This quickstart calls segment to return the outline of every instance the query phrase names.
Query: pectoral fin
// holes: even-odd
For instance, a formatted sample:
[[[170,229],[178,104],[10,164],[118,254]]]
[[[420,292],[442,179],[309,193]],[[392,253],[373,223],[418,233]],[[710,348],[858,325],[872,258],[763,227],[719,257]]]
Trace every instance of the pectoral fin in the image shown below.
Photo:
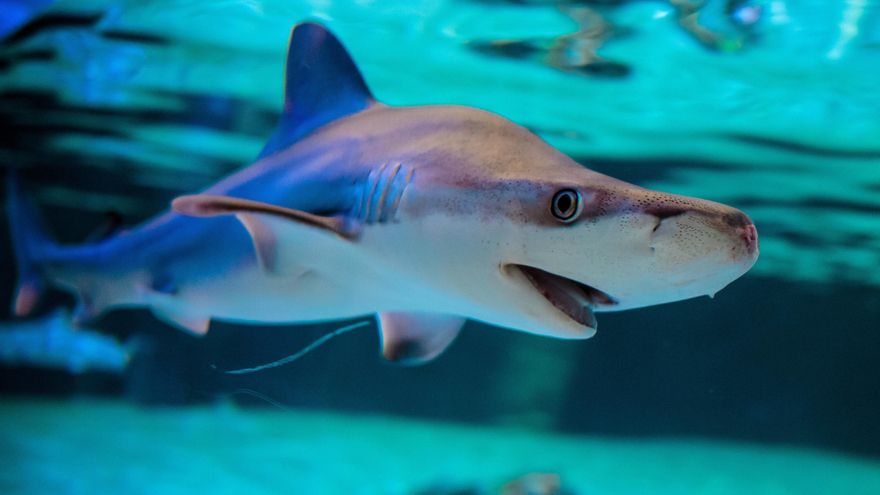
[[[385,312],[379,314],[379,323],[382,339],[382,354],[388,360],[399,364],[412,365],[424,364],[435,358],[447,348],[459,333],[466,320],[462,317],[427,313]]]
[[[179,213],[197,217],[207,217],[223,215],[235,215],[248,232],[252,240],[259,264],[268,273],[279,273],[279,241],[288,240],[294,243],[303,244],[315,239],[315,233],[333,234],[344,241],[353,241],[360,235],[361,223],[344,216],[324,216],[266,203],[232,197],[200,194],[177,197],[172,203],[172,208]]]
[[[277,273],[277,242],[275,234],[269,226],[256,215],[244,214],[238,214],[236,217],[248,232],[251,238],[259,265],[266,273]]]
[[[179,213],[197,217],[207,217],[234,214],[267,214],[331,232],[343,238],[351,240],[356,239],[360,232],[360,223],[343,216],[322,216],[303,211],[251,200],[217,195],[198,194],[182,196],[173,200],[172,208]]]
[[[206,317],[199,317],[177,312],[171,310],[160,308],[154,306],[152,309],[153,314],[161,320],[173,326],[177,327],[195,335],[200,336],[205,335],[208,331],[210,323],[210,318]]]

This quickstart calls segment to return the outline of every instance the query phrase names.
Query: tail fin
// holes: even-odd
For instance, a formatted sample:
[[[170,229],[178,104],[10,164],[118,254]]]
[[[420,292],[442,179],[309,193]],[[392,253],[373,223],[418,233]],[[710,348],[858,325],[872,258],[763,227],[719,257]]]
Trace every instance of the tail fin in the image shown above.
[[[17,171],[13,169],[8,173],[7,188],[7,212],[10,231],[18,272],[18,281],[13,304],[13,313],[17,316],[26,316],[32,312],[45,288],[44,276],[42,272],[41,261],[49,250],[55,246],[55,241],[47,234],[42,220],[33,201],[22,193]]]

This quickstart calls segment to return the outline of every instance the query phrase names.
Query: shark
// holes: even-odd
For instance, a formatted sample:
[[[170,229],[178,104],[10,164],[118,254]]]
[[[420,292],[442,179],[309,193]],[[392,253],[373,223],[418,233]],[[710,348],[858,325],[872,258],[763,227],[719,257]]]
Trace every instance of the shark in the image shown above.
[[[549,145],[533,132],[497,114],[464,105],[390,106],[376,100],[347,50],[331,32],[318,23],[302,22],[292,28],[287,55],[283,110],[276,129],[254,162],[200,192],[175,198],[169,210],[138,226],[98,241],[76,245],[58,245],[42,225],[38,210],[13,173],[8,184],[8,214],[20,280],[12,306],[16,315],[30,314],[48,285],[72,292],[77,298],[76,318],[83,322],[111,308],[149,307],[159,319],[196,334],[205,334],[211,320],[267,325],[373,318],[379,328],[382,356],[393,362],[416,364],[431,361],[451,344],[467,320],[556,338],[585,339],[596,334],[598,312],[625,310],[714,294],[749,270],[758,257],[757,229],[742,211],[711,201],[650,190],[590,170]]]
[[[143,347],[144,337],[133,338],[124,344],[113,337],[92,329],[75,326],[66,309],[57,309],[52,313],[41,318],[11,323],[0,323],[0,366],[23,366],[63,370],[73,374],[79,374],[92,371],[120,374],[125,370],[135,352]]]

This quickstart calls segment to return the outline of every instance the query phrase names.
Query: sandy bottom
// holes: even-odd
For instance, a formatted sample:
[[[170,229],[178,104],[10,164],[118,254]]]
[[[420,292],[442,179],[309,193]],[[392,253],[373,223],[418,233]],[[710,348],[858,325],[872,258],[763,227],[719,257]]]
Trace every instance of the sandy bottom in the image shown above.
[[[571,493],[582,495],[669,494],[880,494],[880,462],[813,451],[722,443],[682,441],[632,441],[540,434],[500,428],[458,426],[381,417],[305,411],[253,411],[227,407],[171,409],[141,408],[120,402],[75,401],[71,402],[3,401],[0,405],[0,493],[7,494],[245,494],[268,493],[309,494],[416,494],[432,486],[479,487],[482,493],[495,494],[503,481],[532,471],[557,472]]]

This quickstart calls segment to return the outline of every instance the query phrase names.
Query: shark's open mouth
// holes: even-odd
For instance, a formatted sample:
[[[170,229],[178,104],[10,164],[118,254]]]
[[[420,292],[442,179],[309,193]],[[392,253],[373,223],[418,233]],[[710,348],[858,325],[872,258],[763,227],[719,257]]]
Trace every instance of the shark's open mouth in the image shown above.
[[[520,270],[536,289],[540,293],[553,305],[572,319],[581,324],[596,329],[597,323],[592,309],[597,306],[609,306],[617,304],[616,300],[608,294],[593,287],[531,266],[515,264],[507,265]]]

